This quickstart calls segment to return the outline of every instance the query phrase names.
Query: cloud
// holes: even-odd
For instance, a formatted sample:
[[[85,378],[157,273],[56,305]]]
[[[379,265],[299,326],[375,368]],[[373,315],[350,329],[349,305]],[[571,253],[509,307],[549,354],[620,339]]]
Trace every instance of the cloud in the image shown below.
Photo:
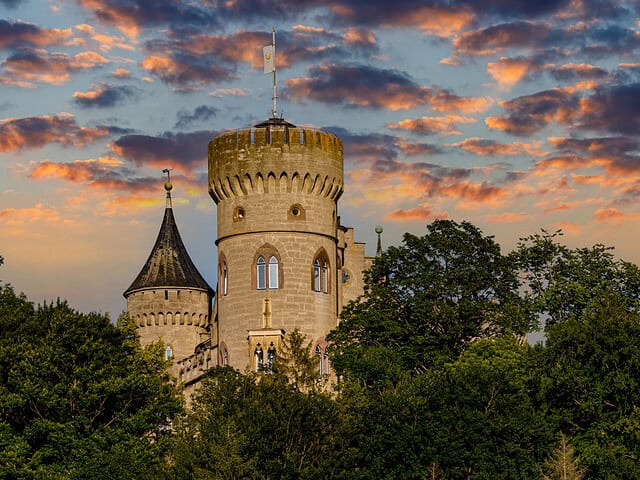
[[[42,203],[38,203],[34,207],[20,208],[14,208],[0,209],[0,223],[3,223],[7,225],[12,225],[28,223],[45,222],[58,222],[61,218],[57,210],[45,207]]]
[[[599,88],[591,95],[581,100],[581,114],[579,120],[579,128],[593,130],[634,135],[640,131],[640,82],[636,84],[607,86]]]
[[[33,87],[37,83],[45,83],[59,85],[68,82],[71,78],[71,74],[78,71],[96,68],[107,64],[108,60],[96,53],[91,51],[82,52],[72,56],[60,53],[51,54],[38,50],[29,50],[25,49],[11,55],[1,63],[5,74],[0,74],[0,84],[15,85],[23,87]]]
[[[426,143],[415,143],[400,141],[398,145],[400,149],[406,156],[427,155],[433,155],[443,153],[442,148],[438,145]]]
[[[574,119],[580,110],[580,100],[578,95],[571,89],[554,88],[533,94],[518,97],[512,100],[500,102],[500,104],[507,112],[507,116],[491,116],[486,118],[485,123],[489,128],[500,130],[515,135],[528,135],[538,131],[551,122],[567,123]]]
[[[442,88],[420,86],[413,81],[407,73],[395,70],[381,69],[364,65],[326,65],[311,67],[308,71],[308,76],[290,79],[286,81],[287,90],[285,95],[300,100],[309,99],[328,104],[367,108],[387,108],[394,111],[424,106],[430,106],[435,110],[448,113],[457,112],[471,113],[485,110],[491,103],[489,99],[476,97],[460,97]]]
[[[62,45],[68,40],[72,33],[71,29],[43,29],[35,25],[21,21],[13,22],[0,19],[0,49],[15,48],[20,46],[37,47],[42,47],[54,45]]]
[[[496,81],[501,88],[509,88],[521,81],[529,78],[532,73],[539,72],[543,69],[543,65],[535,58],[527,58],[523,57],[513,58],[502,57],[496,62],[489,62],[487,65],[487,71]]]
[[[213,97],[232,96],[246,96],[250,94],[250,91],[245,89],[239,88],[219,88],[209,93],[208,95]]]
[[[614,222],[618,223],[622,222],[626,218],[630,216],[630,215],[624,213],[617,209],[613,208],[604,208],[602,209],[598,209],[595,213],[595,219],[598,223],[609,222]]]
[[[112,74],[113,78],[123,79],[130,78],[132,74],[131,71],[124,68],[117,68]]]
[[[433,117],[425,116],[418,119],[407,119],[399,122],[387,124],[387,128],[403,130],[428,135],[434,134],[449,135],[461,135],[461,132],[457,131],[457,123],[475,123],[476,119],[454,115],[449,115],[447,116]]]
[[[603,79],[608,76],[608,72],[603,68],[588,64],[577,64],[571,63],[558,66],[553,66],[547,69],[547,70],[554,79],[561,81],[578,81],[588,79]]]
[[[527,219],[530,215],[526,213],[503,212],[499,214],[489,215],[488,218],[491,222],[502,223],[513,223],[522,221]]]
[[[127,86],[118,86],[103,82],[93,84],[88,92],[74,92],[74,102],[79,106],[85,108],[93,107],[102,108],[107,108],[115,106],[124,102],[127,100],[137,96],[137,92],[134,88]]]
[[[25,149],[39,148],[51,143],[57,143],[66,146],[83,147],[109,135],[109,130],[105,127],[88,128],[78,126],[73,115],[66,113],[62,113],[55,115],[48,115],[20,118],[9,118],[0,121],[0,152],[7,152]]]
[[[533,47],[539,44],[543,39],[549,35],[551,28],[550,24],[534,23],[526,21],[515,21],[515,22],[500,24],[477,30],[464,33],[453,41],[453,46],[457,54],[480,55],[491,55],[509,48]]]
[[[485,139],[474,137],[451,145],[476,154],[483,156],[493,156],[497,155],[512,156],[528,155],[533,156],[545,156],[549,152],[541,151],[542,142],[538,141],[531,143],[516,142],[509,144],[500,143],[490,139]]]
[[[76,25],[75,28],[86,35],[92,40],[97,43],[100,51],[104,52],[108,52],[114,48],[126,50],[130,51],[134,51],[135,49],[130,40],[120,36],[112,36],[99,33],[96,32],[93,26],[86,24]]]
[[[192,55],[177,55],[171,56],[155,55],[151,55],[144,58],[140,63],[140,67],[170,85],[178,87],[186,87],[185,91],[198,85],[206,85],[219,82],[232,80],[235,76],[225,68],[212,62],[209,58]]]
[[[177,113],[177,121],[174,128],[179,129],[184,129],[190,127],[192,124],[209,120],[216,117],[218,110],[215,108],[204,105],[200,105],[191,113],[185,110],[182,110]]]
[[[262,46],[271,43],[271,36],[270,32],[241,30],[229,35],[211,35],[207,33],[177,30],[168,32],[167,37],[155,39],[146,43],[145,48],[148,54],[141,64],[142,68],[157,76],[166,83],[174,86],[196,88],[203,85],[210,85],[235,78],[239,64],[248,63],[255,69],[261,69],[263,63]],[[359,28],[347,29],[343,35],[318,28],[306,28],[299,25],[292,31],[283,31],[278,33],[278,51],[276,62],[278,69],[283,69],[298,63],[308,62],[312,59],[317,62],[350,58],[356,53],[361,55],[375,53],[378,49],[375,36],[370,30]]]
[[[177,133],[167,132],[159,136],[141,135],[126,135],[121,137],[112,144],[112,150],[120,156],[140,166],[151,166],[159,168],[168,167],[189,171],[199,166],[207,165],[207,151],[205,147],[208,143],[218,132],[211,130],[204,130],[186,133]]]
[[[133,0],[129,1],[115,0],[78,0],[83,7],[92,12],[96,19],[113,26],[130,36],[137,36],[142,28],[149,26],[156,26],[165,24],[172,25],[213,26],[217,25],[216,16],[216,9],[199,6],[178,0],[166,0],[158,3],[150,4],[144,0]]]
[[[383,219],[394,221],[430,220],[433,219],[444,219],[449,217],[448,212],[442,212],[435,214],[434,213],[431,206],[427,204],[422,204],[415,207],[406,209],[397,209],[385,215]]]

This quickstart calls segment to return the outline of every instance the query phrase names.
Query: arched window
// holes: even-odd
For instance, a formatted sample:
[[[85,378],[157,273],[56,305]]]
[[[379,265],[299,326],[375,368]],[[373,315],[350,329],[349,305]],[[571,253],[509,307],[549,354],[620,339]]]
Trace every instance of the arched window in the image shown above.
[[[269,263],[269,285],[268,285],[270,289],[278,289],[278,261],[275,256],[271,256]]]
[[[274,342],[271,342],[267,352],[267,372],[269,373],[273,373],[273,368],[275,360],[276,354],[276,349],[273,343]]]
[[[328,257],[323,248],[314,259],[312,277],[312,289],[317,292],[329,293],[330,285],[330,269]]]
[[[329,375],[329,354],[326,348],[325,349],[323,357],[324,361],[323,364],[324,372],[323,370],[324,375]]]
[[[173,356],[172,348],[170,346],[166,346],[164,357],[166,361],[167,360],[171,359]]]
[[[264,367],[264,354],[262,348],[260,344],[258,344],[254,352],[255,360],[255,366],[256,372],[260,372],[263,371]]]
[[[322,265],[321,278],[321,284],[322,292],[324,293],[328,293],[328,262],[325,260]]]
[[[283,288],[283,276],[281,259],[276,248],[269,244],[265,244],[257,250],[254,260],[254,266],[252,272],[252,287],[259,290]]]
[[[256,269],[257,289],[260,290],[266,289],[266,264],[264,259],[261,255],[257,260],[256,265]]]
[[[320,261],[316,258],[314,262],[313,284],[313,290],[317,292],[320,292],[321,274]]]
[[[315,354],[317,358],[318,366],[318,376],[321,377],[323,373],[323,353],[320,345],[318,344],[315,349]]]
[[[222,277],[223,295],[227,295],[228,289],[228,279],[227,268],[226,263],[223,264],[222,273]]]
[[[225,349],[223,353],[223,366],[228,366],[229,364],[229,360],[228,351]]]

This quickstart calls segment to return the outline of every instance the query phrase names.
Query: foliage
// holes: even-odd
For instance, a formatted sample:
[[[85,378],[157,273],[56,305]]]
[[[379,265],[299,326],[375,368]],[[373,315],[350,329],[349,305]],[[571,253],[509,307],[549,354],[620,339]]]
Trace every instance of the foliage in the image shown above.
[[[519,345],[511,338],[496,338],[475,343],[459,359],[440,368],[435,368],[414,376],[406,376],[396,384],[378,391],[365,388],[357,382],[347,382],[338,398],[345,419],[341,424],[346,430],[340,433],[336,450],[340,452],[335,461],[345,463],[339,471],[348,472],[343,478],[374,478],[403,479],[426,478],[430,475],[451,479],[481,478],[485,479],[539,478],[539,466],[548,453],[552,435],[545,420],[536,411],[528,394],[528,374],[529,362],[528,347]]]
[[[638,309],[640,297],[640,268],[631,263],[615,259],[612,253],[612,248],[597,244],[590,248],[571,249],[557,242],[557,238],[563,234],[559,231],[551,234],[543,230],[541,234],[532,235],[523,239],[511,256],[518,266],[528,291],[528,296],[536,311],[547,316],[547,325],[552,325],[571,318],[579,318],[585,310],[589,308],[593,300],[601,297],[609,292],[616,292],[623,300],[628,310]]]
[[[350,374],[368,383],[391,382],[397,381],[401,371],[420,371],[456,358],[473,339],[503,332],[524,333],[530,326],[531,318],[518,294],[518,281],[512,259],[501,254],[499,245],[468,222],[459,223],[448,220],[437,220],[428,226],[426,235],[422,237],[405,234],[402,246],[389,248],[382,256],[377,258],[371,270],[365,274],[365,294],[344,308],[340,324],[327,338],[333,345],[333,366],[340,375]]]
[[[179,479],[258,479],[269,478],[290,479],[327,478],[328,460],[338,417],[334,403],[329,396],[312,391],[305,393],[295,388],[281,375],[259,375],[252,373],[242,374],[229,368],[218,368],[213,370],[198,391],[191,411],[177,426],[170,460],[169,477]]]
[[[640,315],[627,311],[627,304],[618,294],[612,293],[603,297],[597,297],[580,318],[566,320],[548,329],[546,346],[537,348],[540,383],[537,388],[542,412],[556,424],[556,428],[570,438],[587,470],[586,478],[601,479],[640,479],[640,409],[637,402],[640,397]]]
[[[180,410],[180,405],[167,379],[159,351],[141,351],[131,327],[116,327],[105,315],[77,313],[64,302],[36,307],[22,295],[17,296],[10,287],[0,287],[0,459],[0,477],[11,479],[34,478],[154,478],[161,468],[161,459],[170,417]]]
[[[555,450],[551,459],[545,463],[548,474],[543,474],[543,480],[582,480],[584,477],[584,469],[579,464],[579,459],[575,457],[574,449],[569,443],[565,435],[561,435],[561,439],[559,445]]]
[[[306,337],[297,327],[293,331],[286,335],[280,344],[277,352],[276,361],[274,365],[274,370],[278,373],[286,377],[294,388],[299,389],[307,389],[314,388],[318,382],[319,373],[317,361],[311,352],[312,346],[311,342],[306,343]]]

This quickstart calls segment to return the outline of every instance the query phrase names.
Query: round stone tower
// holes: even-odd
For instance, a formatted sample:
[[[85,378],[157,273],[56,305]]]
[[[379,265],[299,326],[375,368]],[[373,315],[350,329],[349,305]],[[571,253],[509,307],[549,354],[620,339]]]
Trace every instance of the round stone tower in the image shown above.
[[[211,326],[211,300],[213,292],[193,263],[181,239],[172,210],[170,191],[173,188],[169,179],[164,186],[167,193],[167,203],[162,224],[155,244],[144,266],[132,284],[124,293],[126,299],[129,318],[134,322],[143,346],[162,339],[166,347],[165,356],[174,358],[177,362],[193,354],[196,346],[210,338]]]
[[[338,244],[337,202],[343,191],[343,149],[341,141],[333,134],[306,128],[299,128],[281,119],[273,118],[252,128],[224,133],[212,140],[208,148],[209,193],[217,205],[218,233],[217,243],[219,255],[217,305],[218,318],[219,362],[239,368],[268,369],[283,335],[297,327],[306,335],[308,341],[324,345],[324,335],[336,326],[340,299],[342,261]]]

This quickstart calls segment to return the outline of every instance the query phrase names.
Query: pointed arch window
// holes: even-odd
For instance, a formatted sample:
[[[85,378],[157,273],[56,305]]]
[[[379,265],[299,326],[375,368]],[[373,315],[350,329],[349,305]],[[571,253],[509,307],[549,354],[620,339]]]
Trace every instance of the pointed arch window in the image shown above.
[[[257,258],[256,267],[256,271],[257,289],[262,290],[266,289],[266,263],[263,257],[261,256]]]
[[[271,289],[278,289],[278,261],[275,256],[271,256],[269,262],[269,283],[268,287]]]
[[[262,372],[264,368],[264,353],[262,348],[260,344],[258,344],[254,352],[255,362],[255,371],[258,372]]]
[[[320,253],[317,254],[313,261],[312,284],[312,289],[316,292],[329,293],[330,289],[330,266],[328,258],[323,248]]]
[[[273,373],[273,369],[276,355],[276,349],[272,341],[267,351],[267,362],[266,371],[269,373]]]
[[[278,289],[283,288],[283,281],[282,262],[277,250],[268,243],[259,248],[254,259],[254,263],[252,269],[252,287],[259,290],[274,289]]]
[[[317,359],[318,365],[318,375],[320,378],[323,374],[323,361],[324,359],[322,349],[320,345],[318,344],[315,349],[315,354]]]

